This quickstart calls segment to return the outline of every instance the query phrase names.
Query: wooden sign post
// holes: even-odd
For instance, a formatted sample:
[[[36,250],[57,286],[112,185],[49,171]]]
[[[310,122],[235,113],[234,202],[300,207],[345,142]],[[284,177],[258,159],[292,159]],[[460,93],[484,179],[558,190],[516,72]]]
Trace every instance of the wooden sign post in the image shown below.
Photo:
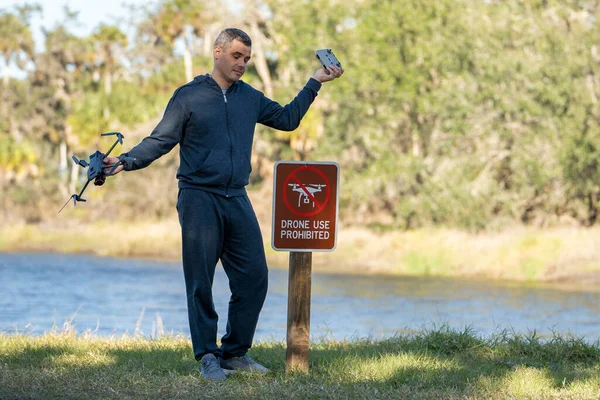
[[[287,334],[286,373],[296,370],[307,372],[309,351],[312,255],[312,251],[334,251],[337,241],[337,218],[339,203],[339,165],[331,162],[303,162],[281,161],[275,164],[273,202],[272,247],[278,251],[290,251],[289,265]]]
[[[311,277],[312,261],[312,253],[308,252],[291,252],[289,259],[288,305],[286,345],[287,343],[286,358],[286,372],[296,370],[308,373],[309,338],[310,330]]]

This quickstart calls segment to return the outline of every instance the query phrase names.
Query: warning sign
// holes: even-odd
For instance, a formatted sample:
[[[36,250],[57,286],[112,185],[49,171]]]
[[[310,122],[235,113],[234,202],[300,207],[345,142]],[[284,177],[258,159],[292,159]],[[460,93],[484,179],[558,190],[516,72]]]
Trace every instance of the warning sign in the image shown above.
[[[337,225],[339,177],[339,167],[337,163],[329,162],[303,162],[281,161],[276,163],[274,175],[272,241],[272,246],[275,250],[307,252],[318,251],[331,251],[335,249]]]

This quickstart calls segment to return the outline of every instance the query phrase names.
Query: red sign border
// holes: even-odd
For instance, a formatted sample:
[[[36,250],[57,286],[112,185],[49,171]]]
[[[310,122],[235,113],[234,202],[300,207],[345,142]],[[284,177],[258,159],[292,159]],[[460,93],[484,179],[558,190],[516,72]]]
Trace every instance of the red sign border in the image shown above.
[[[341,184],[340,177],[340,167],[337,162],[327,161],[311,162],[285,160],[281,160],[276,162],[274,166],[273,183],[272,213],[271,240],[271,246],[276,251],[303,252],[333,252],[337,247],[338,229],[339,209],[339,205],[340,199],[339,192]],[[295,164],[307,166],[312,165],[328,165],[335,166],[337,173],[336,202],[335,209],[335,229],[334,231],[335,235],[333,247],[329,249],[306,249],[280,248],[276,247],[274,242],[275,224],[275,210],[277,186],[277,168],[279,164]]]

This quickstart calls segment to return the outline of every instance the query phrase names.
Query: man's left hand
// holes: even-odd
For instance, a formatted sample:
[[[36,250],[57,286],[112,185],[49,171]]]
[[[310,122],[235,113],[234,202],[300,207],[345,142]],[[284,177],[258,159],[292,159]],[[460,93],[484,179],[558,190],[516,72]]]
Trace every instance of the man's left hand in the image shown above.
[[[318,81],[322,83],[330,81],[335,79],[339,77],[343,74],[344,70],[342,68],[335,66],[330,66],[326,68],[329,72],[329,74],[327,73],[325,67],[321,68],[314,73],[313,78]]]
[[[109,174],[112,169],[114,165],[120,161],[118,157],[105,157],[103,160],[103,166],[104,172],[105,174]],[[115,170],[111,175],[115,175],[122,171],[123,170],[123,166],[121,163]]]

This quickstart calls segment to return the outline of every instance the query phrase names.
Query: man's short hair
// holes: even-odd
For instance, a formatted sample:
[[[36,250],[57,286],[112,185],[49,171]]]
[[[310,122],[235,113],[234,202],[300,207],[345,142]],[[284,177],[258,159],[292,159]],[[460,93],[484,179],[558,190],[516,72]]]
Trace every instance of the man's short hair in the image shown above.
[[[234,40],[238,40],[247,46],[251,47],[252,45],[251,39],[248,34],[241,30],[236,28],[228,28],[223,30],[222,30],[215,40],[213,48],[214,47],[218,46],[225,50]]]

